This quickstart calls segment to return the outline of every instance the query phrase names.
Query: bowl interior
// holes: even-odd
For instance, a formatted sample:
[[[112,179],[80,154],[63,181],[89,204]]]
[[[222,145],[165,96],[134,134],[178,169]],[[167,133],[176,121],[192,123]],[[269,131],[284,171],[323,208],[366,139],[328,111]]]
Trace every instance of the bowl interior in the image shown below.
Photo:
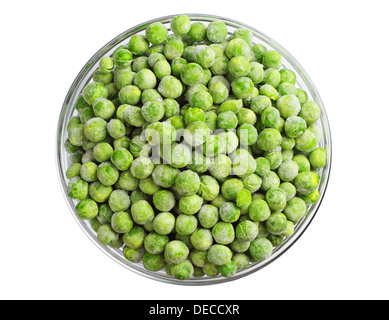
[[[63,192],[68,205],[76,221],[89,238],[106,254],[124,267],[149,278],[174,284],[193,285],[209,285],[238,279],[261,269],[281,256],[302,234],[315,216],[324,196],[328,182],[331,166],[331,135],[327,115],[321,98],[310,78],[298,62],[278,43],[259,31],[242,23],[218,16],[195,14],[188,14],[193,22],[202,22],[206,25],[215,20],[225,21],[230,35],[238,28],[247,28],[253,33],[253,44],[263,44],[269,49],[277,50],[283,57],[283,67],[294,71],[296,75],[296,86],[306,91],[310,100],[314,101],[320,106],[322,113],[321,117],[317,124],[321,129],[323,138],[319,145],[327,150],[328,163],[322,170],[321,180],[319,184],[320,199],[314,204],[309,207],[307,215],[296,225],[294,234],[283,242],[280,246],[276,247],[271,257],[262,262],[252,264],[246,269],[238,271],[236,275],[230,278],[216,277],[193,278],[183,281],[177,280],[161,271],[157,272],[148,271],[140,264],[131,263],[124,258],[121,250],[116,250],[101,244],[98,240],[95,233],[91,228],[88,221],[80,220],[75,213],[75,206],[77,202],[69,198],[66,191],[67,185],[66,171],[70,163],[69,157],[66,152],[64,146],[67,136],[67,124],[69,120],[76,112],[74,106],[77,98],[86,84],[92,80],[93,73],[98,67],[99,60],[105,56],[111,56],[116,47],[127,44],[132,35],[139,34],[144,34],[148,25],[157,21],[164,23],[170,32],[170,21],[175,16],[169,16],[149,21],[128,30],[116,37],[99,50],[86,64],[75,79],[65,99],[59,118],[57,136],[57,161],[58,173]]]

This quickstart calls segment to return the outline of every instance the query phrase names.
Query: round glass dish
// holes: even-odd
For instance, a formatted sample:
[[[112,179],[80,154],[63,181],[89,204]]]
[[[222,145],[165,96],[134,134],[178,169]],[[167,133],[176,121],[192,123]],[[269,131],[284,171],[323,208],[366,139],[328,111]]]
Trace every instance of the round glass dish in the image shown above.
[[[69,120],[75,112],[74,106],[77,98],[86,84],[91,81],[93,73],[98,67],[99,60],[105,56],[111,56],[116,47],[127,44],[130,37],[136,34],[144,34],[148,25],[157,21],[164,23],[170,32],[170,21],[175,16],[167,16],[143,23],[124,32],[112,40],[103,47],[87,62],[78,75],[70,88],[63,104],[59,119],[57,131],[57,165],[60,183],[66,200],[72,214],[79,225],[92,242],[107,255],[124,267],[145,277],[164,282],[183,285],[208,285],[221,283],[239,279],[263,268],[273,262],[289,249],[300,237],[312,221],[316,214],[324,197],[330,175],[331,163],[331,134],[327,115],[322,101],[313,83],[300,64],[296,61],[292,55],[279,44],[261,32],[245,24],[223,17],[199,14],[188,14],[192,22],[202,22],[206,25],[215,20],[225,21],[230,35],[238,28],[245,28],[251,31],[253,35],[253,43],[263,44],[270,50],[277,50],[283,57],[283,67],[294,71],[297,79],[296,86],[306,91],[310,100],[314,101],[320,106],[322,114],[317,124],[322,131],[323,138],[319,146],[325,148],[327,152],[328,163],[322,170],[322,177],[318,188],[321,196],[317,202],[309,207],[307,215],[296,225],[294,234],[288,238],[279,246],[275,248],[271,257],[264,261],[252,264],[246,269],[238,271],[236,275],[230,278],[225,278],[221,276],[215,277],[192,278],[184,281],[177,280],[161,271],[157,272],[148,271],[140,264],[131,263],[124,258],[121,250],[116,250],[101,244],[98,240],[95,233],[91,228],[88,221],[80,220],[75,213],[75,206],[77,202],[69,198],[67,194],[67,185],[66,170],[69,164],[69,159],[64,146],[67,136],[66,128]]]

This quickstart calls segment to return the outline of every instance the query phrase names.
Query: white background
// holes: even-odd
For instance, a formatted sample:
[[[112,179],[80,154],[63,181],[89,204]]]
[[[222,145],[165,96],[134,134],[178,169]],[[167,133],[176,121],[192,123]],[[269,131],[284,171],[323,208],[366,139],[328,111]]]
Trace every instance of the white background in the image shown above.
[[[0,247],[0,299],[304,299],[389,299],[389,258],[388,233],[389,227],[388,152],[389,80],[388,53],[389,10],[387,1],[298,1],[281,0],[229,1],[115,1],[86,0],[80,1],[1,1],[0,93],[0,156]],[[150,280],[125,269],[103,254],[85,235],[77,225],[66,204],[60,188],[55,165],[55,137],[58,117],[66,94],[75,77],[92,55],[115,36],[142,22],[162,16],[181,13],[208,13],[228,17],[259,29],[283,45],[302,65],[314,82],[324,102],[330,120],[333,142],[333,167],[327,194],[315,219],[297,243],[277,261],[255,274],[234,282],[210,287],[179,287]]]

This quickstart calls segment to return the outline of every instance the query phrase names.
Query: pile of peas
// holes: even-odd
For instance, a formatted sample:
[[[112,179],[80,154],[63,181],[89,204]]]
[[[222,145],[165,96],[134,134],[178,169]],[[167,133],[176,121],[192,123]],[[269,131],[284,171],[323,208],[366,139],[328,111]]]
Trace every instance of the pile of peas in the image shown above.
[[[76,114],[68,121],[66,147],[72,162],[67,171],[69,197],[78,201],[75,210],[80,219],[88,220],[100,243],[116,249],[121,249],[125,258],[134,263],[142,263],[147,270],[156,271],[164,269],[167,274],[181,280],[205,275],[231,277],[239,270],[247,268],[251,263],[263,261],[271,256],[273,249],[293,234],[295,226],[307,213],[307,208],[319,199],[318,185],[322,168],[326,165],[326,150],[317,146],[322,138],[317,122],[322,114],[319,105],[309,100],[306,91],[296,87],[296,76],[293,71],[283,68],[281,54],[260,44],[253,44],[251,31],[238,28],[230,37],[224,22],[214,21],[208,25],[198,22],[192,23],[187,15],[173,17],[171,24],[172,35],[162,23],[156,22],[148,26],[145,35],[133,35],[128,44],[117,47],[112,56],[102,58],[91,82],[84,87],[75,104]]]

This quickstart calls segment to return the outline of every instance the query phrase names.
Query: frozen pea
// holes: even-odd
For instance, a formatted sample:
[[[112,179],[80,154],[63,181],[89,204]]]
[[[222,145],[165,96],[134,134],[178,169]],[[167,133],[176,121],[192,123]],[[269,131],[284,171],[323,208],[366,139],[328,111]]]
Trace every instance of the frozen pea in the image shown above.
[[[296,149],[300,151],[305,153],[309,153],[313,151],[316,147],[318,143],[318,141],[317,137],[315,133],[307,129],[304,133],[296,138]]]
[[[262,177],[269,173],[270,171],[270,164],[269,160],[264,157],[260,157],[256,159],[257,166],[256,173],[257,174]]]
[[[203,23],[199,22],[196,22],[192,24],[188,33],[188,37],[194,42],[200,42],[204,41],[206,36],[207,28]]]
[[[268,84],[265,84],[261,86],[259,90],[260,90],[260,94],[269,98],[274,101],[277,101],[279,98],[279,92],[272,86]]]
[[[257,119],[257,117],[253,110],[246,108],[244,108],[240,110],[237,115],[239,125],[248,124],[253,125],[256,123]]]
[[[286,204],[286,196],[284,192],[281,189],[277,188],[272,188],[266,192],[266,200],[271,210],[276,211],[282,211],[284,208]]]
[[[156,63],[160,61],[167,61],[165,56],[162,53],[158,52],[153,52],[148,56],[147,61],[150,68],[154,68]]]
[[[226,147],[225,142],[224,140],[219,138],[219,136],[215,135],[212,135],[208,136],[203,145],[202,149],[205,156],[209,157],[213,157],[217,155],[218,154],[225,153]]]
[[[157,78],[160,80],[167,76],[170,76],[172,71],[171,68],[171,66],[168,61],[164,60],[160,61],[158,61],[154,66],[153,70]]]
[[[107,224],[111,225],[112,217],[114,213],[110,207],[109,205],[104,203],[99,206],[98,213],[97,217],[96,217],[101,224]]]
[[[270,98],[266,96],[260,95],[252,99],[250,106],[251,110],[258,115],[261,115],[264,110],[272,106],[272,104]]]
[[[123,88],[127,86],[132,85],[135,77],[136,73],[132,71],[131,67],[126,67],[128,68],[115,68],[114,73],[114,82],[119,90],[119,91]]]
[[[111,160],[112,162],[116,167],[118,169],[121,171],[125,171],[130,168],[131,165],[133,161],[133,157],[132,155],[127,149],[123,148],[119,148],[115,150],[114,150],[111,156]]]
[[[289,182],[284,182],[280,184],[279,189],[280,189],[285,193],[286,197],[286,201],[290,201],[293,197],[295,197],[297,191],[293,184]]]
[[[149,42],[145,36],[141,35],[133,35],[130,39],[128,46],[129,49],[133,54],[138,55],[142,55],[146,53],[146,52],[149,48]]]
[[[249,248],[250,244],[250,241],[244,241],[236,239],[231,243],[231,249],[235,251],[235,252],[242,253],[246,252]]]
[[[217,117],[217,124],[218,128],[222,129],[227,130],[235,129],[238,124],[238,119],[235,113],[231,111],[221,112]]]
[[[219,273],[219,267],[217,265],[210,263],[208,263],[203,269],[206,275],[211,276],[209,277],[214,277],[218,275]]]
[[[260,189],[262,182],[262,180],[257,174],[253,173],[244,177],[243,177],[242,181],[245,189],[249,191],[252,194],[256,192]]]
[[[203,268],[208,263],[207,256],[208,252],[205,250],[200,250],[194,249],[196,250],[191,250],[190,255],[190,261],[197,267]],[[212,235],[211,236],[212,238]]]
[[[296,96],[292,95],[283,95],[277,102],[277,108],[279,111],[281,116],[285,119],[286,119],[292,116],[297,116],[299,113],[301,109],[301,105]]]
[[[252,203],[249,208],[249,215],[251,220],[257,222],[263,222],[265,221],[270,217],[271,213],[270,207],[266,201],[262,199],[256,198],[257,199],[253,199]]]
[[[291,221],[287,221],[287,226],[286,230],[282,233],[279,235],[283,238],[287,238],[293,235],[295,227],[294,223]]]
[[[252,124],[248,123],[244,123],[238,128],[237,133],[239,140],[240,144],[244,146],[249,146],[253,145],[257,142],[258,136],[258,132],[257,130]]]
[[[210,110],[205,112],[205,123],[208,127],[210,129],[213,131],[215,131],[217,128],[217,113],[214,111]]]
[[[196,213],[200,210],[204,200],[199,196],[196,194],[188,196],[186,196],[182,197],[179,201],[179,207],[182,212],[189,215],[192,215]]]
[[[111,159],[111,157],[113,153],[113,149],[111,145],[109,143],[105,142],[101,142],[97,144],[96,145],[93,149],[93,155],[96,160],[101,163],[101,162],[105,162]]]
[[[222,132],[217,135],[220,137],[218,138],[223,140],[226,147],[226,151],[225,149],[226,154],[229,154],[233,152],[238,148],[239,144],[239,139],[237,135],[232,131],[228,131],[226,132]]]
[[[209,92],[212,97],[213,103],[217,104],[221,104],[222,103],[227,99],[229,95],[229,91],[227,87],[222,83],[220,82],[219,82],[212,84],[209,88]]]
[[[181,81],[176,78],[172,76],[165,76],[160,82],[158,87],[158,91],[164,98],[168,98],[175,99],[179,98],[183,92],[183,87]]]
[[[117,189],[119,190],[115,190],[110,194],[109,199],[109,205],[111,209],[115,212],[122,211],[126,211],[130,206],[131,200],[130,202],[130,197],[126,191]]]
[[[199,228],[193,232],[190,239],[192,244],[195,249],[204,251],[209,249],[213,243],[213,237],[211,232],[209,229],[205,229]]]
[[[131,203],[134,203],[140,200],[147,200],[149,199],[147,195],[143,193],[140,189],[135,189],[137,190],[132,191],[130,195]]]
[[[307,100],[308,102],[308,96],[307,94],[303,89],[297,88],[296,92],[296,96],[298,99],[301,105],[302,104],[304,104]]]
[[[228,58],[232,60],[234,57],[238,57],[239,56],[244,57],[247,59],[249,58],[251,54],[251,50],[249,44],[248,46],[247,42],[240,38],[236,38],[231,40],[227,44],[225,52]]]
[[[132,229],[133,225],[133,221],[129,213],[122,211],[118,211],[113,214],[111,222],[112,229],[116,232],[121,234],[126,233],[127,233]]]
[[[168,60],[173,60],[178,57],[179,57],[183,54],[184,48],[184,44],[181,37],[177,35],[169,35],[166,40],[164,50],[163,52],[165,56]]]
[[[106,138],[107,134],[107,123],[104,119],[96,117],[95,118],[89,119],[84,125],[84,131],[85,137],[89,140],[93,142],[101,142]]]
[[[317,186],[319,181],[315,174],[309,171],[305,171],[298,174],[294,181],[294,184],[296,188],[297,192],[298,192],[303,195],[307,195],[315,190]]]
[[[142,262],[144,266],[147,270],[154,271],[158,271],[162,269],[165,265],[165,263],[164,258],[162,254],[152,254],[148,252],[146,252],[143,257],[142,260]]]
[[[236,228],[236,238],[241,241],[250,241],[250,242],[257,238],[258,232],[258,228],[257,224],[249,220],[246,220],[239,223]]]
[[[111,245],[118,241],[119,237],[119,234],[114,231],[111,227],[110,225],[104,224],[98,229],[97,236],[98,239],[102,244],[107,245]]]
[[[189,103],[191,107],[195,107],[200,109],[204,111],[208,111],[213,105],[213,100],[212,96],[209,92],[202,90],[195,92],[190,96]]]
[[[192,153],[192,161],[189,165],[188,163],[188,169],[199,174],[200,173],[205,173],[208,169],[210,164],[206,156],[201,152],[197,150],[194,150]]]
[[[171,66],[171,70],[172,74],[176,77],[179,77],[183,68],[186,64],[188,64],[187,60],[181,57],[178,57],[173,60],[170,65]]]
[[[79,163],[73,163],[73,164],[69,166],[66,172],[66,177],[70,180],[75,177],[80,176],[80,172],[82,165]]]
[[[283,162],[278,169],[278,174],[281,180],[291,182],[289,181],[293,181],[297,176],[299,172],[299,168],[298,164],[294,161],[293,160],[290,160]]]
[[[237,253],[233,256],[232,260],[235,264],[237,266],[238,270],[246,269],[248,266],[250,262],[250,260],[248,256],[246,254],[242,253]]]
[[[273,126],[278,122],[280,118],[280,114],[278,110],[275,108],[273,107],[269,107],[263,111],[261,115],[261,121],[264,127],[268,128]]]
[[[98,214],[98,206],[96,202],[94,200],[90,199],[85,199],[81,201],[76,205],[75,209],[77,216],[81,219],[85,220],[89,220],[95,218]]]
[[[148,177],[152,174],[154,167],[152,161],[148,158],[142,156],[134,160],[131,165],[130,169],[133,176],[138,179],[144,179]]]
[[[215,20],[210,23],[207,28],[206,33],[208,40],[212,42],[213,43],[219,43],[223,42],[226,38],[228,33],[227,27],[225,23],[221,21]]]
[[[129,170],[121,172],[118,180],[116,184],[116,187],[122,190],[124,190],[128,192],[133,191],[137,189],[139,185],[139,180],[133,176],[132,175],[130,171],[131,170]]]
[[[217,207],[213,205],[209,204],[205,204],[207,205],[203,205],[198,214],[198,219],[202,227],[207,228],[211,228],[215,226],[219,219],[219,212]]]
[[[190,170],[187,170],[180,172],[177,176],[175,180],[175,185],[177,189],[178,192],[183,196],[188,196],[196,194],[199,191],[200,187],[200,178],[197,173],[194,172]]]
[[[228,58],[223,55],[224,56],[216,57],[214,62],[210,69],[213,75],[218,76],[216,75],[225,76],[227,75],[229,71],[228,66],[229,66],[229,62]]]
[[[246,77],[242,77],[233,81],[231,85],[232,90],[235,96],[239,99],[243,99],[247,98],[252,91],[254,87],[253,81],[250,78]]]
[[[142,110],[141,112],[143,117],[147,122],[152,123],[157,122],[163,118],[165,109],[162,103],[156,100],[154,101],[150,101],[143,105],[141,109]]]
[[[108,122],[107,127],[108,134],[113,138],[116,139],[123,137],[126,133],[126,129],[124,124],[121,120],[117,119],[112,119]]]
[[[194,271],[194,267],[193,266],[189,260],[185,260],[177,264],[171,266],[171,272],[173,277],[180,280],[186,280],[193,276]]]
[[[169,163],[172,167],[177,168],[183,168],[187,166],[190,162],[191,160],[191,151],[187,145],[174,143],[171,147],[169,146],[168,146],[162,150],[162,157],[165,162],[165,163]]]
[[[105,84],[103,84],[99,82],[93,82],[85,86],[82,92],[82,96],[89,106],[92,106],[96,99],[103,98],[107,98],[108,96],[108,91],[104,85]]]
[[[316,103],[312,101],[307,101],[301,105],[301,110],[298,115],[306,121],[308,127],[309,126],[313,124],[319,119],[321,115],[321,111],[319,105]]]
[[[289,138],[297,138],[304,134],[307,128],[307,124],[306,124],[305,120],[298,116],[291,116],[286,119],[285,126],[285,132]]]
[[[240,154],[236,156],[235,156],[233,160],[233,171],[237,176],[242,177],[249,175],[255,172],[256,168],[256,162],[252,155],[248,154]]]
[[[225,265],[219,266],[219,270],[222,276],[227,277],[227,278],[230,277],[234,276],[238,270],[238,268],[235,262],[231,261]]]
[[[115,166],[110,162],[103,162],[98,166],[97,171],[97,177],[98,179],[103,185],[110,186],[114,185],[117,181],[119,177],[119,172]]]
[[[265,238],[258,238],[251,242],[249,250],[249,252],[254,261],[260,262],[265,260],[270,257],[273,251],[273,246],[271,242]]]
[[[260,148],[265,151],[271,151],[281,145],[282,139],[280,132],[275,129],[271,128],[268,128],[264,130],[259,134],[257,143]]]
[[[214,50],[208,46],[206,45],[199,45],[195,47],[194,54],[196,63],[198,64],[204,69],[210,68],[214,63],[216,58]]]
[[[307,205],[304,200],[299,197],[295,197],[288,201],[286,206],[284,210],[284,213],[288,219],[289,220],[295,223],[296,223],[306,214],[307,210]]]
[[[124,234],[123,235],[123,240],[126,245],[127,246],[133,249],[139,249],[143,247],[144,240],[146,236],[146,232],[145,231],[142,227],[138,226],[134,226],[130,231]]]
[[[181,241],[175,240],[173,240],[166,245],[164,255],[168,263],[174,264],[178,264],[186,260],[189,255],[189,250],[187,246]]]
[[[297,154],[291,159],[294,161],[298,164],[299,168],[299,173],[302,172],[306,171],[310,171],[311,170],[311,166],[310,162],[306,156],[302,154]]]
[[[190,31],[191,27],[190,18],[186,15],[180,15],[174,17],[171,22],[171,28],[174,33],[178,35],[185,35]]]
[[[154,218],[154,211],[149,203],[145,200],[141,200],[134,202],[131,206],[131,214],[134,221],[136,223],[140,225],[143,225],[147,223],[152,221]]]
[[[228,99],[228,100],[222,103],[217,110],[218,115],[219,114],[224,112],[231,111],[236,114],[243,108],[243,102],[241,99],[237,100],[232,100]]]
[[[99,203],[103,203],[108,200],[109,197],[113,190],[112,186],[110,185],[105,185],[98,181],[91,183],[89,187],[89,194],[92,199]]]
[[[273,171],[270,171],[270,172],[262,177],[262,182],[261,189],[266,192],[267,191],[272,188],[278,188],[278,187],[280,184],[280,179],[277,174]]]
[[[305,202],[307,206],[311,205],[317,202],[320,198],[320,194],[318,190],[314,190],[314,191],[306,195],[300,195],[301,199]]]
[[[205,120],[205,115],[204,111],[198,108],[194,107],[194,108],[191,107],[186,110],[184,118],[186,126],[187,125],[191,124],[190,123],[199,121],[204,122]]]
[[[198,191],[198,195],[200,195],[203,199],[207,201],[211,201],[218,195],[220,191],[220,187],[218,181],[213,177],[209,175],[203,175],[200,179],[200,186]]]
[[[251,69],[251,66],[249,61],[246,57],[242,56],[234,56],[228,63],[228,70],[230,75],[235,78],[238,78],[246,76],[250,73]]]
[[[266,69],[271,68],[280,69],[282,65],[282,58],[280,54],[276,51],[274,50],[268,50],[263,56],[263,64]]]
[[[196,217],[192,215],[182,214],[181,214],[177,217],[176,222],[175,229],[178,234],[185,236],[191,235],[197,228],[198,224],[198,221]]]
[[[232,258],[232,253],[230,249],[226,246],[218,244],[214,244],[216,245],[212,245],[208,251],[208,255],[207,257],[209,262],[214,265],[219,266],[224,265],[230,262]]]
[[[296,82],[296,76],[294,72],[292,70],[284,68],[280,70],[281,79],[281,83],[287,82],[293,84],[297,83]]]
[[[232,223],[238,221],[239,218],[241,213],[240,209],[235,203],[231,202],[224,202],[219,209],[219,212],[221,220],[225,222]]]
[[[266,70],[264,76],[264,83],[270,85],[275,88],[277,88],[280,83],[281,79],[281,76],[278,70],[273,68],[270,68]]]
[[[136,86],[132,85],[128,85],[120,89],[118,97],[119,97],[121,103],[133,106],[136,106],[139,102],[141,98],[141,90]]]
[[[154,45],[158,45],[163,43],[167,38],[168,34],[168,32],[165,26],[160,22],[155,22],[146,27],[146,37],[148,41]]]
[[[119,68],[125,68],[130,67],[133,61],[133,56],[130,50],[129,50],[125,48],[121,48],[116,50],[115,51],[113,54],[113,58],[115,65]]]
[[[252,201],[252,196],[250,191],[246,189],[242,189],[238,191],[236,202],[238,207],[241,208],[248,208],[250,205]]]
[[[139,185],[139,189],[144,193],[148,195],[153,195],[160,190],[160,186],[156,185],[151,176],[148,177],[140,180]]]
[[[164,252],[165,248],[169,241],[169,238],[165,235],[158,234],[154,232],[151,232],[145,237],[144,242],[144,246],[147,252],[148,252],[152,254],[161,254]]]
[[[327,157],[326,152],[324,148],[318,147],[309,154],[309,161],[313,168],[322,168],[326,165],[327,159]]]
[[[212,229],[212,235],[215,240],[218,244],[226,245],[230,244],[234,241],[235,237],[235,231],[233,226],[232,223],[222,222],[218,222]]]
[[[141,249],[134,249],[130,247],[126,246],[123,249],[123,255],[125,258],[127,260],[133,263],[138,263],[142,261],[143,256],[145,253],[143,248]]]
[[[97,233],[99,228],[101,227],[99,226],[103,226],[102,225],[96,217],[92,219],[90,219],[90,225],[93,231],[95,231]]]
[[[296,96],[297,94],[297,89],[293,84],[286,82],[285,82],[278,85],[277,90],[279,92],[280,96],[281,97],[285,95],[291,95]]]
[[[175,199],[174,195],[171,191],[167,190],[161,190],[156,192],[153,196],[153,202],[156,209],[160,211],[164,211],[168,212],[174,208],[175,204]]]
[[[239,191],[244,188],[243,182],[239,179],[235,178],[231,178],[223,182],[221,189],[223,195],[226,199],[236,201],[237,197]]]

